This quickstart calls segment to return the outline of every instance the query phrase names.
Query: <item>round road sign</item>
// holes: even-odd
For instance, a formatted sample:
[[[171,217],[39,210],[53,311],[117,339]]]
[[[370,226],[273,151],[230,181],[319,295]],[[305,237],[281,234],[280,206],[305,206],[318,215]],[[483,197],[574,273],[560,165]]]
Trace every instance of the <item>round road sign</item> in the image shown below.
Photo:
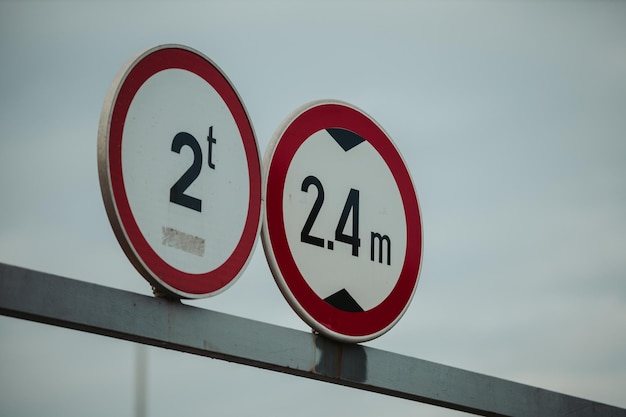
[[[110,88],[102,110],[98,135],[98,164],[101,189],[107,213],[118,240],[133,265],[159,291],[178,298],[201,298],[219,293],[233,283],[248,263],[260,228],[262,207],[260,155],[250,119],[239,96],[223,72],[209,59],[195,50],[179,45],[164,45],[147,50],[130,61],[120,72]]]
[[[375,338],[386,332],[398,321],[410,303],[418,280],[422,251],[422,228],[417,196],[407,167],[391,139],[374,120],[360,110],[346,103],[335,101],[317,101],[306,105],[294,112],[276,132],[266,152],[264,161],[265,209],[262,238],[266,255],[277,284],[294,310],[317,332],[344,342],[359,342]]]

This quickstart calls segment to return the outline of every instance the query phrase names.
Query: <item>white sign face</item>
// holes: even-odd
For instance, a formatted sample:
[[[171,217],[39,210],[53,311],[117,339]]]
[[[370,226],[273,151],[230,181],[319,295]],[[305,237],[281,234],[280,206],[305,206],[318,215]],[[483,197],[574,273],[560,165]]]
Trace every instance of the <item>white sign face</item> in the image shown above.
[[[313,134],[303,143],[295,154],[287,172],[283,197],[283,209],[287,241],[295,261],[304,277],[318,277],[306,281],[320,298],[325,299],[343,290],[351,296],[360,310],[368,310],[380,304],[391,292],[401,271],[403,256],[406,250],[406,227],[397,219],[404,219],[405,215],[400,193],[392,175],[382,158],[367,141],[345,151],[325,128]],[[311,225],[303,240],[302,232],[305,224]],[[320,212],[312,212],[316,202],[319,202]],[[344,277],[347,271],[351,277]],[[372,239],[372,234],[380,236]]]
[[[373,120],[356,108],[341,102],[326,101],[309,104],[295,113],[276,134],[265,156],[265,185],[266,211],[262,236],[265,249],[277,283],[296,312],[316,330],[330,337],[347,342],[358,342],[379,336],[394,325],[407,308],[417,284],[422,250],[421,223],[417,199],[410,176],[398,151],[385,133]]]
[[[99,136],[99,169],[105,206],[117,237],[129,258],[142,275],[159,289],[177,297],[196,298],[212,295],[224,290],[238,277],[250,258],[260,226],[261,205],[260,192],[261,187],[259,153],[250,121],[236,92],[224,75],[209,59],[188,48],[174,45],[157,47],[142,54],[127,67],[113,85],[102,115]]]

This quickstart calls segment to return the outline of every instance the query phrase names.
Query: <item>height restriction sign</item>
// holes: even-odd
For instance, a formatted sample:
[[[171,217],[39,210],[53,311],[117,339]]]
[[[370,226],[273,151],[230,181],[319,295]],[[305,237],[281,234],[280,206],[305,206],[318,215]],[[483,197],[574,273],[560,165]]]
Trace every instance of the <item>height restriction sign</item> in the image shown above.
[[[335,101],[317,101],[306,105],[294,112],[276,132],[266,152],[264,161],[265,199],[266,207],[262,232],[263,245],[276,282],[289,303],[305,322],[320,333],[344,342],[359,342],[375,338],[386,332],[398,321],[409,305],[418,281],[422,252],[422,228],[417,196],[408,170],[400,154],[389,137],[373,119],[358,109],[346,103]]]
[[[261,179],[260,156],[252,125],[243,104],[231,83],[213,62],[195,50],[179,45],[163,45],[144,51],[124,67],[112,84],[102,110],[98,135],[98,163],[101,188],[108,216],[116,236],[128,258],[140,273],[160,291],[179,298],[201,298],[219,293],[233,283],[248,263],[260,228],[261,218]]]

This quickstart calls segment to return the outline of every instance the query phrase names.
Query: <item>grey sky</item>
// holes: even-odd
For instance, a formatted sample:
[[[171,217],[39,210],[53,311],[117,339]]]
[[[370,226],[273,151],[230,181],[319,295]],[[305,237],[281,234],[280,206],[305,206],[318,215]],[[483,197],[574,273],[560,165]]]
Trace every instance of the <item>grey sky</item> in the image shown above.
[[[366,345],[624,407],[626,378],[626,4],[622,2],[174,2],[0,2],[0,261],[146,294],[151,290],[125,257],[113,235],[102,204],[97,175],[96,136],[103,99],[118,69],[138,51],[164,43],[182,43],[205,53],[228,75],[248,109],[262,154],[277,125],[295,108],[317,98],[347,100],[373,116],[393,138],[411,171],[422,209],[425,251],[419,285],[407,313],[391,331]],[[108,416],[133,414],[133,344],[0,316],[0,415]],[[181,411],[188,415],[340,415],[451,415],[458,413],[218,361],[149,348],[148,415],[159,416]],[[259,242],[249,267],[234,286],[216,297],[186,303],[308,331],[277,290]]]

